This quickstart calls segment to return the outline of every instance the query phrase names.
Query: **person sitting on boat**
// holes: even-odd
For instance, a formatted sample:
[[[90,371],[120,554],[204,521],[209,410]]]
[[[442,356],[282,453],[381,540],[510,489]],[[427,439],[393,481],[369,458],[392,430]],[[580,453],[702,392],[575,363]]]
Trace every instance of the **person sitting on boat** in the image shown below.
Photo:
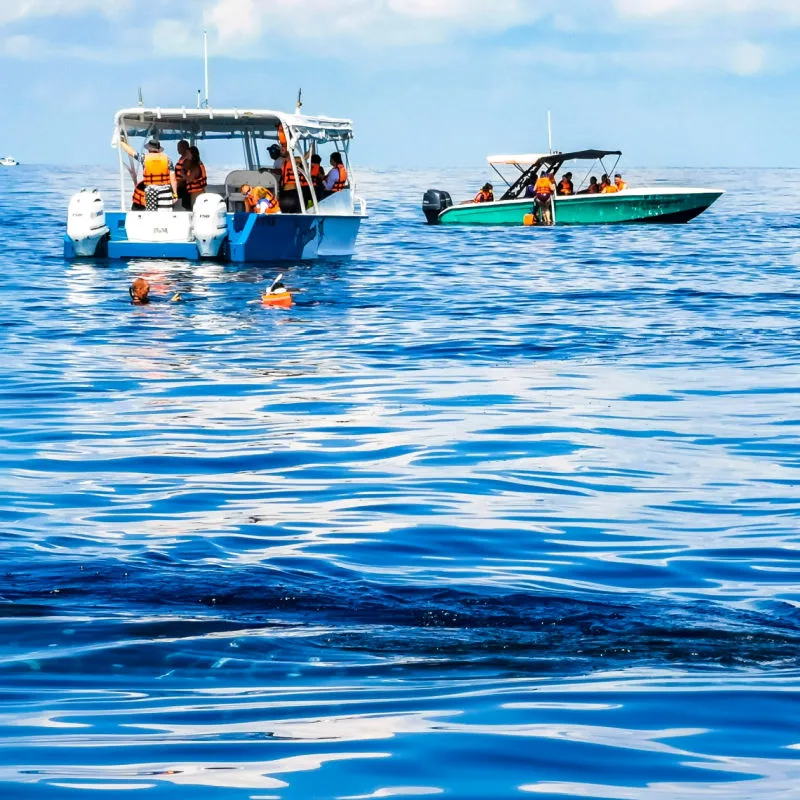
[[[177,182],[173,163],[164,152],[160,143],[155,140],[151,140],[146,144],[144,153],[137,153],[126,140],[120,138],[120,145],[127,154],[141,163],[143,168],[143,175],[142,182],[146,186],[162,186],[171,188],[173,199],[177,199]],[[135,190],[134,195],[134,203],[136,203],[137,195]]]
[[[318,154],[313,154],[310,159],[310,167],[312,182],[316,191],[318,192],[324,188],[325,174],[322,164],[322,157]]]
[[[615,176],[614,184],[618,193],[626,189],[627,189],[627,184],[623,179],[620,173],[616,173]]]
[[[328,172],[324,182],[324,188],[326,192],[332,194],[342,190],[347,187],[348,176],[341,154],[335,150],[330,157],[330,162],[331,168]]]
[[[581,190],[576,193],[578,194],[596,194],[600,193],[600,186],[598,180],[596,176],[591,176],[589,184],[586,188]]]
[[[492,202],[494,201],[493,188],[492,184],[487,182],[475,197],[473,202],[477,203]]]
[[[557,194],[566,196],[574,194],[574,186],[572,180],[573,176],[571,172],[567,172],[558,184],[557,187]]]
[[[604,194],[616,193],[618,191],[616,186],[612,184],[608,175],[603,173],[601,180],[601,193]]]
[[[543,224],[548,225],[552,225],[552,199],[555,192],[555,186],[552,174],[542,171],[534,186],[534,198]]]

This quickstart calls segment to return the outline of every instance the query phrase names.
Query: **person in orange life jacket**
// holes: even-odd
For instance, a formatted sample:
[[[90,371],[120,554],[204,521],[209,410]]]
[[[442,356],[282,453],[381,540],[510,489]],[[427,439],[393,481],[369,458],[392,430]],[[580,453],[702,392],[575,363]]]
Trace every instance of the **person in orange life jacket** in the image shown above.
[[[473,202],[477,203],[494,202],[493,187],[491,183],[486,183],[474,198]]]
[[[600,185],[598,184],[598,180],[596,176],[591,176],[589,184],[586,189],[581,190],[578,194],[596,194],[600,193]]]
[[[622,191],[627,189],[627,185],[623,179],[620,173],[616,173],[615,176],[614,184],[618,192]]]
[[[171,160],[167,157],[158,141],[152,140],[147,143],[143,153],[137,153],[124,139],[120,139],[120,145],[125,152],[140,163],[143,168],[143,177],[142,182],[145,186],[152,185],[160,186],[162,185],[171,187],[173,198],[177,200],[177,182],[175,174],[175,168]],[[139,191],[138,186],[134,193],[134,202],[136,202]],[[143,198],[143,189],[140,194]]]
[[[324,188],[325,173],[321,163],[323,158],[318,154],[311,155],[310,164],[312,183],[317,192]]]
[[[600,193],[614,193],[617,191],[616,187],[612,184],[608,175],[604,173],[601,178],[600,189]]]
[[[189,198],[189,202],[188,209],[192,208],[197,197],[207,190],[207,176],[205,167],[200,157],[199,149],[195,146],[191,146],[186,154],[184,164],[184,174],[185,188]]]
[[[283,213],[299,213],[301,209],[297,191],[297,181],[299,180],[304,205],[307,205],[311,198],[309,183],[303,170],[301,158],[297,155],[294,160],[287,158],[283,165],[281,173],[281,185],[280,208]]]
[[[572,172],[567,172],[557,186],[556,190],[558,195],[564,195],[566,196],[574,194],[574,186],[572,180]]]
[[[553,174],[542,171],[534,186],[534,198],[540,214],[542,223],[546,225],[552,225],[552,197],[555,192],[555,186]]]
[[[239,190],[244,196],[245,212],[250,213],[269,214],[278,213],[280,210],[278,201],[272,191],[262,186],[252,187],[248,184],[243,184]]]
[[[175,171],[178,190],[178,195],[184,208],[189,209],[190,207],[189,197],[185,187],[185,178],[184,171],[186,156],[190,146],[188,141],[184,140],[180,140],[177,145],[177,149],[179,158],[175,165]]]
[[[335,150],[330,157],[330,162],[331,168],[328,172],[324,182],[324,188],[327,193],[330,194],[343,190],[347,185],[348,177],[341,154]]]

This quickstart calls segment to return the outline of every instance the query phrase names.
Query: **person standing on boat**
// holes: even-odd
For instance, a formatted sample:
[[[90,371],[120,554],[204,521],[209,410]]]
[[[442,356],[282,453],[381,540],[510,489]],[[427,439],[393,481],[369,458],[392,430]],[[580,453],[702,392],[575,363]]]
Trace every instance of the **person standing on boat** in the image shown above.
[[[475,197],[473,202],[477,203],[494,202],[493,187],[491,183],[486,183]]]
[[[206,191],[207,185],[207,176],[206,169],[200,157],[199,149],[195,146],[191,146],[187,151],[185,165],[185,187],[189,201],[188,207],[184,204],[190,211],[193,208],[195,201],[198,196]]]
[[[191,208],[188,193],[185,188],[185,177],[184,172],[186,157],[190,146],[188,140],[180,140],[177,145],[177,150],[179,158],[175,165],[175,172],[179,198],[182,202],[183,208]]]
[[[143,166],[143,177],[142,181],[146,186],[170,186],[173,199],[177,199],[177,182],[173,163],[164,152],[160,143],[155,140],[151,140],[146,144],[144,153],[137,153],[126,140],[120,138],[120,145],[127,154],[138,161]]]
[[[541,216],[541,222],[546,225],[552,225],[552,210],[553,196],[555,192],[555,184],[552,174],[543,171],[534,186],[534,199]]]

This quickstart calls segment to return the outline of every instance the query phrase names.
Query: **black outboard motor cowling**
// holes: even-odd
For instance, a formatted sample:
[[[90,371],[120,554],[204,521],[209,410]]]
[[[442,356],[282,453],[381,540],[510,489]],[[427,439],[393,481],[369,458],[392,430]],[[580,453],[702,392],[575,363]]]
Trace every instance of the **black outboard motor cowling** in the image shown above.
[[[432,189],[425,192],[423,199],[422,209],[426,217],[428,224],[438,224],[439,220],[439,214],[444,210],[452,206],[453,204],[450,194],[445,191]]]

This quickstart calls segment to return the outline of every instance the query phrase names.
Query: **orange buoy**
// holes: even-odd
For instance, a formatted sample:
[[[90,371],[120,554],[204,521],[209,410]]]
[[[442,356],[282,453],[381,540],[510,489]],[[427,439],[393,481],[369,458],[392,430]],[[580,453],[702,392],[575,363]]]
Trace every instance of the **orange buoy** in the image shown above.
[[[277,290],[265,292],[262,296],[262,304],[274,307],[286,308],[290,308],[293,302],[291,293],[283,287]]]
[[[526,213],[523,218],[523,224],[526,226],[533,226],[537,224],[535,215],[532,213]]]

